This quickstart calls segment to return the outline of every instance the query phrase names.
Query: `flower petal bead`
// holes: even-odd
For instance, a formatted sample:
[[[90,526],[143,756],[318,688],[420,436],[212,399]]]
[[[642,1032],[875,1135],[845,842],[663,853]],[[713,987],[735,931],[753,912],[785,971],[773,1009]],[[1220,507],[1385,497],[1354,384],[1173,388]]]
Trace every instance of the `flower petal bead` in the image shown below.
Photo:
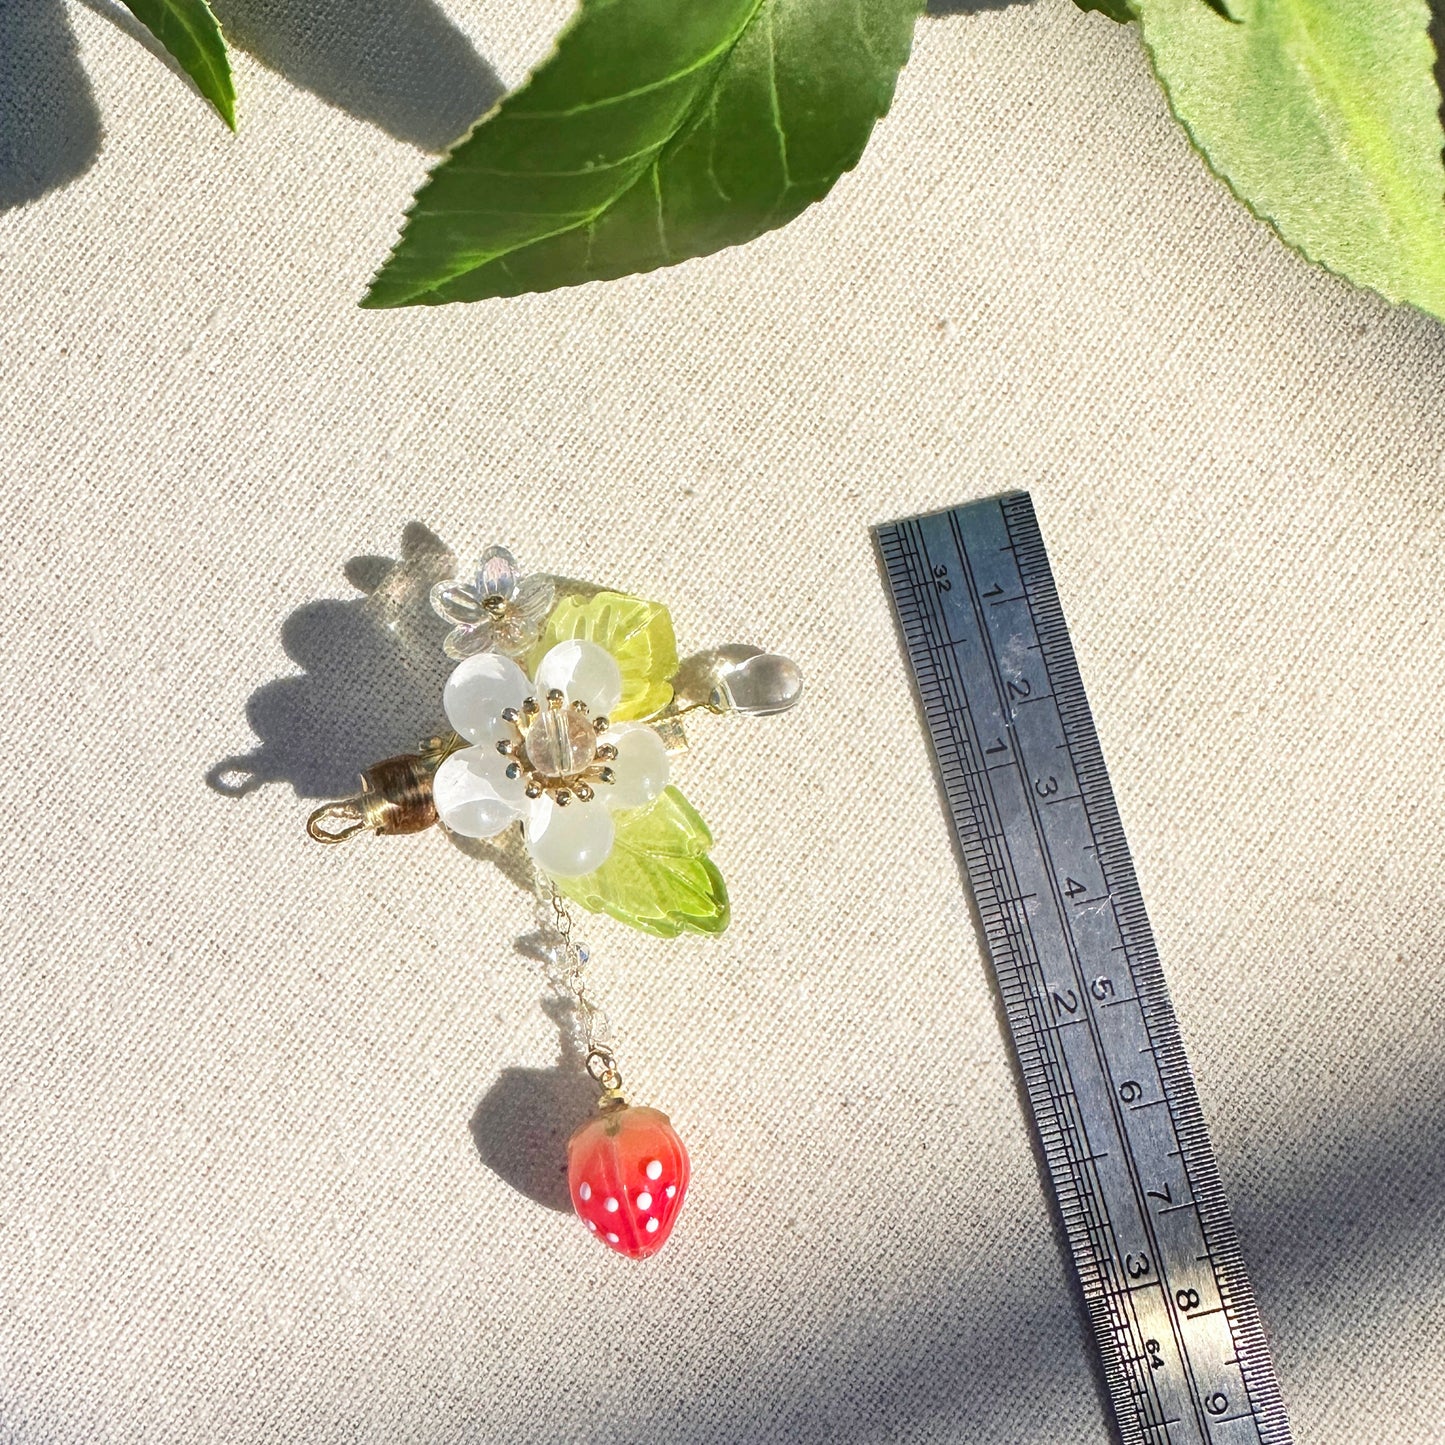
[[[616,660],[603,648],[587,640],[575,639],[558,643],[545,654],[537,668],[535,678],[537,688],[542,694],[559,689],[568,702],[583,702],[594,716],[605,715],[616,707],[622,693],[621,674]]]
[[[436,583],[432,588],[428,597],[433,610],[444,620],[461,627],[472,627],[488,620],[488,614],[472,588],[455,580]]]
[[[670,771],[670,760],[661,738],[653,729],[643,726],[622,726],[607,734],[606,739],[617,749],[617,757],[610,764],[613,775],[612,785],[599,788],[599,794],[612,809],[621,810],[643,807],[660,795],[667,785]]]
[[[501,715],[508,708],[519,708],[531,690],[522,669],[508,657],[487,652],[464,659],[452,672],[444,688],[443,706],[451,726],[469,741],[481,744],[491,743],[509,731]]]
[[[433,799],[441,822],[454,833],[473,838],[491,837],[519,818],[525,806],[524,779],[510,779],[505,772],[509,762],[487,743],[457,751],[441,764],[433,778]]]
[[[508,603],[517,595],[520,579],[519,570],[515,558],[506,547],[494,546],[487,550],[476,565],[472,586],[482,600],[490,596],[499,596]]]
[[[526,820],[527,844],[532,857],[545,872],[560,877],[582,876],[600,867],[612,850],[615,830],[609,810],[598,801],[575,800],[561,807],[547,795],[530,804]]]
[[[525,623],[533,625],[533,641],[540,624],[552,607],[555,594],[554,584],[548,578],[540,576],[528,576],[521,584],[508,610]]]
[[[443,643],[443,649],[447,656],[457,662],[488,651],[509,650],[498,648],[498,633],[490,621],[485,621],[467,625],[457,624],[448,634]]]
[[[504,617],[490,624],[490,649],[514,658],[521,656],[536,642],[540,627],[539,623],[528,621],[516,613],[516,607],[513,603]]]

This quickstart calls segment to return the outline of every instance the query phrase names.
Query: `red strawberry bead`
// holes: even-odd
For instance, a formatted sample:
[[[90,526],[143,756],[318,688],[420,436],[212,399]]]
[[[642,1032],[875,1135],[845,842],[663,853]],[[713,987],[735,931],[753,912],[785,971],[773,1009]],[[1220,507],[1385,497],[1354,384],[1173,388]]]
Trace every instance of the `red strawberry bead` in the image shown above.
[[[568,1146],[570,1191],[576,1213],[594,1234],[616,1252],[637,1260],[658,1252],[668,1238],[686,1195],[690,1172],[688,1152],[665,1114],[651,1107],[611,1106],[573,1133]]]

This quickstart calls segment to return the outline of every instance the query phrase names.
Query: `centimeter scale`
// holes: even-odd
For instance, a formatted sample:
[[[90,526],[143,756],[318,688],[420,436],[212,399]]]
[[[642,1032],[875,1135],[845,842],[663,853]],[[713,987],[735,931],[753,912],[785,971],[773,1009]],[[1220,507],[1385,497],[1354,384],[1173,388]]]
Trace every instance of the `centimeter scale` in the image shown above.
[[[981,919],[1024,1082],[1124,1445],[1290,1445],[1291,1433],[1029,495],[1015,493],[877,528],[876,535],[953,821]]]

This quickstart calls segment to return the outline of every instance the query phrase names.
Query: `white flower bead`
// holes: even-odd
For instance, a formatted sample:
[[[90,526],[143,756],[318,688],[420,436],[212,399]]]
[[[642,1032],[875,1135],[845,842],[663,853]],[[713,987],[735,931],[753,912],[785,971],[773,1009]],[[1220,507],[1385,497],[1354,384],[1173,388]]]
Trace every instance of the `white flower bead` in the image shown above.
[[[453,832],[467,837],[484,838],[493,836],[521,816],[525,804],[524,779],[508,779],[505,770],[508,763],[489,743],[460,750],[449,757],[438,768],[433,781],[433,797],[440,821]]]
[[[614,838],[614,827],[610,812],[597,798],[588,803],[577,799],[561,807],[545,795],[531,804],[526,823],[527,843],[534,860],[547,873],[561,877],[582,876],[601,866],[611,852]]]
[[[617,759],[610,764],[614,775],[613,784],[599,787],[598,796],[604,798],[610,808],[621,810],[642,807],[655,799],[667,785],[670,769],[670,760],[662,740],[654,730],[646,726],[624,727],[606,734],[606,739],[617,748]]]
[[[466,658],[454,668],[444,688],[443,706],[451,726],[462,736],[474,743],[489,744],[509,733],[501,715],[506,708],[519,708],[532,690],[522,669],[508,657],[488,652]]]
[[[597,644],[579,639],[559,643],[546,652],[537,669],[535,679],[539,702],[550,690],[559,689],[569,703],[579,701],[585,704],[593,716],[605,715],[615,708],[621,697],[622,687],[620,670],[613,656]]]

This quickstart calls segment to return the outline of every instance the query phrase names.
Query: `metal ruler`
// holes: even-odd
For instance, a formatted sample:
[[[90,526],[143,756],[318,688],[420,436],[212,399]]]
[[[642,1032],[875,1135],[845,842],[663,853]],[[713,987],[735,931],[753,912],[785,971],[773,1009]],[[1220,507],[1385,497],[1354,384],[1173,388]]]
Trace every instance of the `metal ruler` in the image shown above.
[[[877,528],[876,535],[1048,1170],[1124,1445],[1289,1445],[1291,1433],[1031,501],[1023,492]]]

